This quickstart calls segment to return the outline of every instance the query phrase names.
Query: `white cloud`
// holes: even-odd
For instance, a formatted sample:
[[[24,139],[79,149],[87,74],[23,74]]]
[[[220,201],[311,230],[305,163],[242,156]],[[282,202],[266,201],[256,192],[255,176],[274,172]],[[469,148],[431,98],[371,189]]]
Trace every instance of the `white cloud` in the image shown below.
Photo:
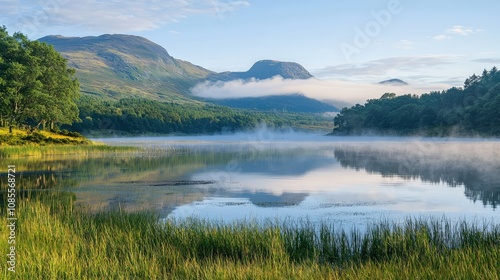
[[[448,34],[449,35],[441,34],[431,37],[435,40],[439,40],[452,39],[454,35],[462,36],[466,36],[474,34],[478,32],[482,32],[485,30],[481,29],[475,29],[471,27],[467,27],[460,25],[456,25],[446,30],[446,34]]]
[[[0,18],[2,18],[2,15],[16,15],[21,10],[20,5],[20,0],[0,0],[0,4],[1,10]]]
[[[280,95],[296,93],[300,93],[312,98],[323,100],[333,100],[339,103],[355,104],[358,103],[363,104],[367,99],[378,98],[387,92],[393,92],[399,94],[419,94],[435,90],[441,90],[451,87],[448,85],[438,84],[423,86],[394,86],[336,80],[321,80],[313,78],[306,80],[285,80],[278,76],[271,79],[263,80],[254,80],[247,82],[240,80],[213,83],[207,82],[197,85],[191,90],[194,95],[207,98],[225,98],[256,97],[272,95]]]
[[[234,0],[230,1],[212,0],[171,0],[167,1],[149,0],[124,1],[110,0],[83,0],[75,1],[65,0],[33,1],[24,0],[12,1],[0,0],[2,10],[1,21],[13,26],[16,30],[27,31],[37,31],[49,27],[78,27],[85,30],[99,32],[110,32],[114,33],[149,30],[154,29],[166,24],[180,21],[190,16],[198,14],[210,14],[222,19],[225,14],[250,5],[248,1]],[[17,2],[14,6],[13,2]]]
[[[437,41],[442,40],[449,39],[453,38],[451,36],[440,34],[442,35],[437,35],[432,38],[435,40],[439,40]]]
[[[476,33],[475,32],[472,28],[459,25],[457,25],[447,30],[448,33],[457,35],[466,36],[472,34]]]

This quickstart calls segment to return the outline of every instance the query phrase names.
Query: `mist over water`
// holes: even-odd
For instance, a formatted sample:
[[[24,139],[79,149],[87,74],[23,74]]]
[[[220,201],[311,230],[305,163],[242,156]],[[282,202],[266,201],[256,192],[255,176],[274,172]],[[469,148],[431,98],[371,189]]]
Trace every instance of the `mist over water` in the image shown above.
[[[163,212],[165,217],[182,218],[193,216],[209,219],[228,221],[251,219],[308,219],[314,221],[329,221],[347,226],[362,226],[369,222],[385,219],[399,221],[409,216],[428,216],[479,219],[498,219],[495,212],[500,200],[500,141],[493,139],[417,138],[383,137],[328,137],[320,133],[274,132],[264,127],[255,131],[228,135],[113,139],[103,140],[110,144],[137,145],[158,150],[175,150],[196,167],[185,171],[180,177],[188,183],[180,190],[172,191],[164,197],[176,197],[180,202]],[[209,182],[203,185],[196,182]],[[170,189],[167,181],[165,188]]]
[[[22,172],[20,181],[48,190],[55,188],[76,194],[76,203],[94,211],[109,210],[141,211],[145,210],[157,212],[163,218],[184,218],[193,216],[227,222],[244,219],[271,220],[280,219],[307,219],[315,222],[330,221],[337,225],[364,227],[367,223],[381,220],[401,221],[406,217],[438,217],[498,220],[497,208],[500,201],[500,141],[495,139],[413,138],[383,137],[337,137],[325,136],[321,133],[275,132],[263,126],[255,131],[228,135],[123,138],[97,139],[111,145],[132,145],[146,148],[143,152],[130,155],[114,155],[107,157],[22,159],[16,164]]]

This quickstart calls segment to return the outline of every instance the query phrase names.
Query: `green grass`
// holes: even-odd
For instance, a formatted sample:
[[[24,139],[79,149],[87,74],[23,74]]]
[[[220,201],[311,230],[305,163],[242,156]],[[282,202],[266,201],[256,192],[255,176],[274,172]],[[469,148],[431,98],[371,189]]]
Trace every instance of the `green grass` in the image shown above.
[[[48,157],[75,155],[80,156],[92,156],[104,154],[130,152],[140,151],[141,149],[135,147],[117,146],[109,146],[102,144],[93,142],[75,132],[61,131],[57,133],[48,131],[38,131],[28,134],[26,130],[15,129],[10,134],[7,127],[0,127],[0,158],[38,157]]]
[[[0,147],[8,146],[23,145],[39,146],[42,145],[85,145],[92,144],[92,142],[78,133],[74,132],[70,132],[66,130],[62,131],[55,131],[37,130],[32,132],[15,128],[10,134],[8,127],[0,127]]]
[[[24,195],[18,206],[18,230],[16,236],[18,260],[16,271],[17,279],[500,279],[500,225],[469,222],[454,222],[444,219],[408,219],[402,224],[386,222],[374,223],[364,234],[354,230],[348,232],[336,230],[334,226],[326,223],[317,226],[306,221],[257,223],[252,221],[229,224],[214,223],[196,219],[159,221],[157,215],[150,213],[132,213],[116,212],[92,214],[72,206],[73,195],[49,192],[35,196]],[[3,225],[0,229],[0,246],[2,253],[7,252],[7,229]],[[1,270],[2,277],[8,280],[10,275],[6,270]],[[1,218],[6,219],[4,212]]]
[[[117,153],[117,154],[129,152],[136,152],[141,150],[141,148],[124,146],[113,146],[89,144],[87,145],[57,145],[35,146],[28,145],[20,146],[8,146],[0,147],[0,158],[38,157],[47,157],[68,156],[72,155],[81,156],[94,156]]]

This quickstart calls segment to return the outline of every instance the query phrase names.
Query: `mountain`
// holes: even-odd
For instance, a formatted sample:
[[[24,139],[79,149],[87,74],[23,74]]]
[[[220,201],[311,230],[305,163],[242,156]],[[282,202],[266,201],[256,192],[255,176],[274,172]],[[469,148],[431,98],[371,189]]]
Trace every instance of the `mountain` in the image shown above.
[[[390,80],[385,80],[378,83],[378,84],[385,85],[403,86],[409,85],[408,84],[408,83],[400,79],[388,79]]]
[[[261,80],[279,76],[285,79],[307,79],[313,77],[304,67],[297,63],[271,60],[263,60],[256,62],[247,72],[229,72],[217,73],[173,57],[161,46],[142,37],[118,34],[112,35],[107,34],[99,36],[77,37],[49,36],[44,37],[38,40],[50,44],[68,60],[69,67],[76,69],[76,75],[80,82],[82,92],[99,97],[107,97],[118,100],[131,97],[137,97],[161,101],[173,101],[177,103],[197,103],[201,101],[210,102],[236,108],[243,108],[267,111],[315,112],[338,111],[335,107],[304,96],[295,94],[267,97],[234,99],[204,100],[192,96],[190,89],[199,83],[206,81],[222,82],[238,79],[247,80],[254,79]]]
[[[247,72],[225,72],[213,74],[208,77],[209,80],[214,81],[228,81],[241,79],[242,80],[256,79],[259,80],[269,79],[276,76],[280,76],[285,79],[308,79],[314,77],[301,65],[294,62],[284,62],[272,60],[263,60],[256,62]]]
[[[304,113],[338,112],[340,110],[333,106],[317,100],[305,96],[300,94],[292,94],[288,95],[280,95],[260,97],[231,98],[223,99],[209,99],[206,101],[213,103],[230,107],[263,111],[270,111]]]
[[[192,102],[192,98],[188,96],[190,88],[202,80],[216,73],[182,60],[173,58],[164,48],[142,37],[127,35],[111,35],[107,34],[102,36],[77,37],[47,36],[38,40],[53,45],[55,49],[68,59],[69,66],[75,69],[83,92],[94,95],[111,97],[115,99],[120,99],[126,97],[141,97],[150,99],[183,102]]]

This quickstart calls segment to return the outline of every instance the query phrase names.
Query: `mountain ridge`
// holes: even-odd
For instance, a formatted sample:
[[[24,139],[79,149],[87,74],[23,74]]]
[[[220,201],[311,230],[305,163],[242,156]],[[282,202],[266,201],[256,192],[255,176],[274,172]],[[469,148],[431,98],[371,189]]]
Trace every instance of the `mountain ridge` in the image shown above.
[[[276,97],[249,97],[249,99],[233,100],[229,102],[213,99],[200,99],[192,94],[191,89],[200,83],[208,81],[215,82],[225,82],[235,80],[264,80],[279,76],[285,79],[308,79],[314,77],[301,65],[294,62],[286,62],[268,59],[257,61],[245,72],[226,72],[218,73],[180,59],[172,57],[165,48],[143,37],[123,34],[104,34],[99,36],[73,37],[66,37],[59,35],[46,36],[37,40],[54,46],[54,48],[67,58],[69,67],[76,69],[82,92],[90,95],[118,100],[124,98],[136,97],[162,101],[172,101],[178,103],[196,103],[209,102],[224,105],[235,108],[246,108],[240,102],[251,101],[252,109],[271,110],[285,110],[290,107],[293,111],[322,112],[328,109],[337,109],[332,106],[321,101],[303,96],[299,98],[292,93]]]

